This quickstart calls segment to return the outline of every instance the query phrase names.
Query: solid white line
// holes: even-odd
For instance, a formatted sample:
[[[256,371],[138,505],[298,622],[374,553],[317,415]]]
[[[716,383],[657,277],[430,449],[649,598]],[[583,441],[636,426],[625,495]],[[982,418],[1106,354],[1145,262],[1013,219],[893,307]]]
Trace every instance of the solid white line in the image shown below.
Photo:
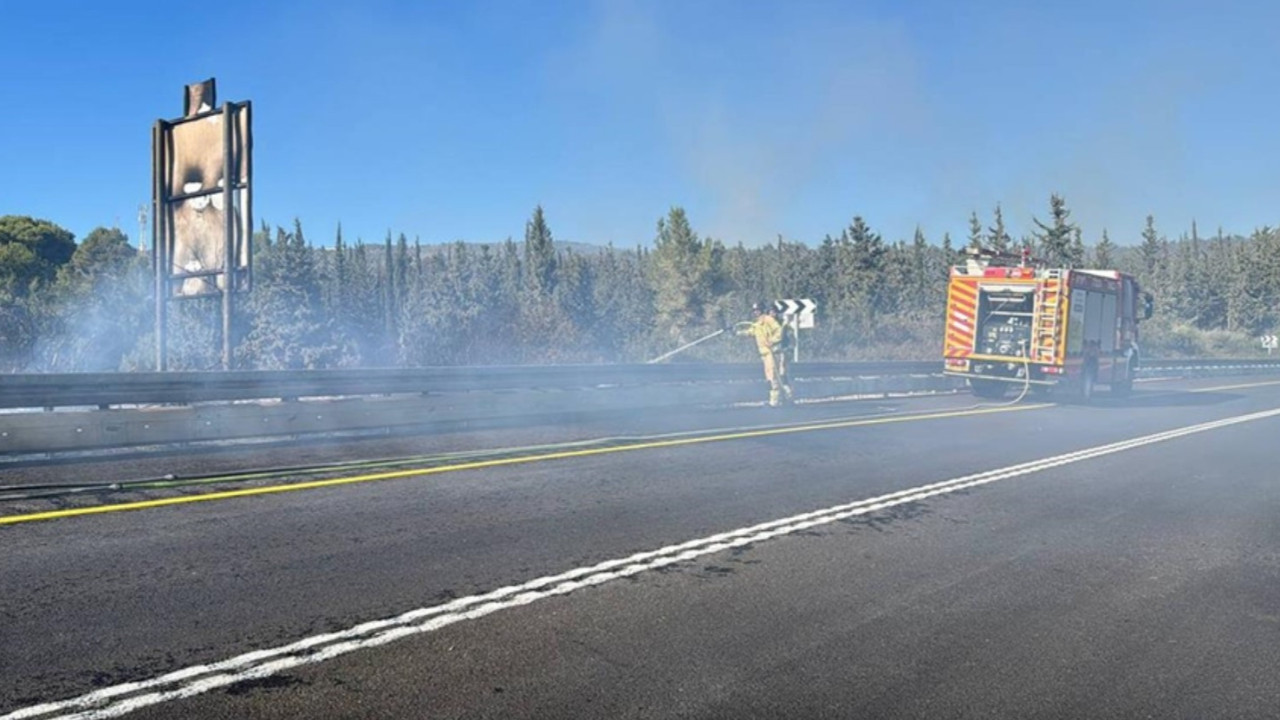
[[[1280,416],[1280,408],[1194,425],[908,489],[755,525],[621,558],[430,607],[421,608],[387,619],[363,623],[346,630],[314,636],[280,647],[243,654],[215,664],[193,666],[144,681],[121,684],[72,699],[29,707],[4,715],[0,720],[25,720],[65,711],[74,713],[60,717],[88,720],[116,717],[146,706],[191,697],[239,682],[271,676],[295,667],[317,663],[354,651],[374,647],[508,609],[733,548],[764,541],[855,516],[1156,443],[1232,425]]]

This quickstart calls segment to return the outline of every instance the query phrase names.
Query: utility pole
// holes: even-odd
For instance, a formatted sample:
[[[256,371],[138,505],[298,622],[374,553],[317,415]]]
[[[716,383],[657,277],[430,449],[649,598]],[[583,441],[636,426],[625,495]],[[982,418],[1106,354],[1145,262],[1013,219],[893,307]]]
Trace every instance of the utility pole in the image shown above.
[[[147,207],[145,203],[138,206],[138,243],[139,254],[144,256],[147,254],[146,231],[148,220]]]

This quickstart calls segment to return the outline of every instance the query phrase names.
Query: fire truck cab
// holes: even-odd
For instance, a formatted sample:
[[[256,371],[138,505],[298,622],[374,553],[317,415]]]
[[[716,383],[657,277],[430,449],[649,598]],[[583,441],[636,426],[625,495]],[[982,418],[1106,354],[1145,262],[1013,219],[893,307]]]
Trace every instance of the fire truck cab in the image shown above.
[[[970,250],[967,264],[950,268],[947,298],[944,350],[944,374],[966,378],[974,395],[986,398],[1000,398],[1011,388],[1045,392],[1056,386],[1072,389],[1083,400],[1091,399],[1096,385],[1108,385],[1113,394],[1124,395],[1131,390],[1141,356],[1138,323],[1152,315],[1152,295],[1144,293],[1134,277],[1116,270],[1049,268],[1027,255]]]

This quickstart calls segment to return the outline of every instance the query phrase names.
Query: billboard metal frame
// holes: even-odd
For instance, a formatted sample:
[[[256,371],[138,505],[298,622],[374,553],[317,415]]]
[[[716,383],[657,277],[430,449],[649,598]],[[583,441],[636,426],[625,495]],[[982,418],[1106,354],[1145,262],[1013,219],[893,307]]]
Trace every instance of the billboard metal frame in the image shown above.
[[[250,101],[223,103],[223,107],[191,112],[193,89],[199,87],[211,107],[213,103],[214,79],[188,87],[184,108],[189,114],[179,119],[155,121],[152,131],[152,261],[155,280],[156,310],[156,367],[158,371],[168,370],[168,301],[221,296],[222,302],[222,364],[225,371],[232,368],[234,295],[252,288],[253,178],[252,106]],[[175,272],[173,261],[178,241],[174,212],[183,202],[203,198],[212,199],[220,194],[223,214],[221,268]],[[171,152],[177,155],[173,130],[183,124],[221,117],[222,186],[175,193]],[[208,279],[216,289],[196,292],[175,292],[190,279]]]

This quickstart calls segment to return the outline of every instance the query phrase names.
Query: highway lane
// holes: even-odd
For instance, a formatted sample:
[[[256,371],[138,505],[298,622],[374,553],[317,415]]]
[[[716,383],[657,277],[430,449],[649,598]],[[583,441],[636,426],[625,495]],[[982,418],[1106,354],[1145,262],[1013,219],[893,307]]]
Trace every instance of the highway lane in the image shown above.
[[[1280,695],[1265,668],[1274,665],[1279,605],[1277,497],[1266,468],[1279,419],[1260,419],[892,508],[547,599],[187,700],[141,709],[137,717],[446,716],[770,716],[791,708],[794,715],[952,716],[1119,715],[1151,710],[1162,716],[1268,716],[1259,709],[1280,706]],[[1202,422],[1280,407],[1280,386],[1270,384],[1193,393],[1183,390],[1252,384],[1236,378],[1146,387],[1133,401],[914,420],[660,448],[0,528],[4,592],[0,607],[0,712],[189,667],[655,548],[912,487]],[[835,416],[837,407],[792,410],[787,420]],[[912,405],[917,410],[972,406],[968,397]]]

